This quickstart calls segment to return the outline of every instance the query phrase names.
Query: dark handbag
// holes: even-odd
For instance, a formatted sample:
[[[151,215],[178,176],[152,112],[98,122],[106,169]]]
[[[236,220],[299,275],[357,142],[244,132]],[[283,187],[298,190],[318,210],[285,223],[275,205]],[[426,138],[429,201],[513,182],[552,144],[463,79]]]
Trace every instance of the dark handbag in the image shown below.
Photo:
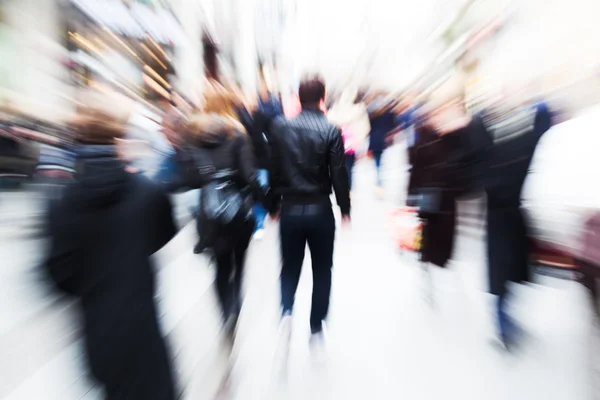
[[[240,187],[236,179],[238,174],[237,170],[229,168],[217,170],[211,151],[204,151],[202,160],[210,160],[209,164],[200,165],[196,164],[197,169],[200,176],[204,175],[207,176],[206,182],[202,188],[200,211],[203,220],[212,222],[222,226],[228,225],[235,221],[244,221],[251,217],[252,209],[252,203],[248,191]],[[239,151],[235,147],[233,151]]]
[[[230,170],[223,170],[215,173],[207,184],[202,188],[201,205],[201,211],[203,219],[215,222],[221,225],[227,225],[240,218],[246,219],[252,209],[247,204],[246,196],[241,191],[233,180],[235,173]]]

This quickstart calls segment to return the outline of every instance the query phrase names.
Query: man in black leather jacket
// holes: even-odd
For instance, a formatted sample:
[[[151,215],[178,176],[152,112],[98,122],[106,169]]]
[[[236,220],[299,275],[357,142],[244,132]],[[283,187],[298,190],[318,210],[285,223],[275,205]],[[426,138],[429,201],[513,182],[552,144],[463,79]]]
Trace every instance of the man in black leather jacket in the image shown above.
[[[350,223],[350,206],[349,181],[344,161],[344,147],[340,129],[330,123],[319,107],[325,96],[325,86],[318,78],[301,82],[299,93],[302,111],[297,117],[290,120],[279,117],[271,124],[269,140],[272,160],[270,173],[272,189],[275,195],[270,215],[275,216],[280,212],[280,229],[282,258],[281,287],[284,322],[291,315],[307,242],[312,256],[313,282],[312,308],[310,321],[313,337],[320,337],[323,322],[328,314],[335,231],[335,221],[330,198],[332,186],[345,224]]]

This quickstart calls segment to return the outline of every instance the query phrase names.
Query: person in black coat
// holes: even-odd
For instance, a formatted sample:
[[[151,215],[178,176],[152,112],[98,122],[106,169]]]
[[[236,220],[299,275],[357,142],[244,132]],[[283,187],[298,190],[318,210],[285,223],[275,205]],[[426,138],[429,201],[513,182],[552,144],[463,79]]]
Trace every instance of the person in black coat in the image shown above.
[[[528,235],[524,217],[521,208],[521,192],[537,143],[544,132],[550,127],[551,117],[548,108],[544,105],[537,105],[533,107],[526,107],[487,121],[490,146],[485,155],[488,165],[482,182],[487,194],[487,231],[488,265],[490,293],[498,296],[497,307],[498,326],[501,340],[509,351],[516,344],[523,331],[508,314],[506,308],[509,282],[521,283],[530,280]]]
[[[445,267],[451,258],[455,239],[456,215],[457,209],[456,200],[464,195],[471,186],[470,181],[473,177],[473,171],[480,167],[475,166],[477,158],[472,155],[477,152],[479,143],[473,142],[472,138],[485,134],[480,119],[471,119],[465,115],[457,118],[445,132],[438,134],[436,129],[426,122],[419,126],[420,142],[413,154],[413,164],[411,170],[409,184],[409,205],[418,205],[419,215],[423,223],[420,253],[422,263]]]
[[[107,399],[172,400],[175,396],[171,363],[159,326],[155,301],[155,278],[150,257],[172,239],[176,232],[169,199],[160,187],[140,175],[126,172],[125,165],[118,157],[113,139],[123,134],[122,124],[111,122],[111,117],[99,111],[90,114],[76,124],[80,144],[78,154],[77,181],[66,190],[63,197],[50,205],[47,224],[50,246],[45,268],[59,289],[79,299],[83,315],[86,353],[92,374],[104,385]]]
[[[423,196],[423,201],[420,205],[419,216],[423,221],[423,227],[421,249],[421,261],[441,267],[445,267],[452,254],[456,216],[456,199],[460,192],[460,184],[458,164],[463,153],[463,135],[468,126],[455,131],[436,136],[435,129],[425,124],[419,130],[427,135],[427,140],[424,140],[414,153],[409,182],[409,198],[416,196]]]
[[[375,162],[376,170],[376,182],[379,194],[381,194],[383,184],[381,170],[383,152],[387,148],[389,135],[396,129],[396,116],[393,111],[391,103],[384,100],[378,100],[369,106],[368,109],[371,129],[369,135],[369,151],[372,155]]]

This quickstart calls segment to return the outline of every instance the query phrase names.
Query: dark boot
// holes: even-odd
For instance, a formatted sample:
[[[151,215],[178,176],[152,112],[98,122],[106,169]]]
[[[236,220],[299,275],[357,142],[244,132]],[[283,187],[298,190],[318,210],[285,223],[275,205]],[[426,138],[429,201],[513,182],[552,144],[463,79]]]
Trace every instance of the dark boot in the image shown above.
[[[194,254],[199,254],[203,253],[206,249],[207,247],[205,243],[204,243],[201,238],[197,243],[194,248]]]

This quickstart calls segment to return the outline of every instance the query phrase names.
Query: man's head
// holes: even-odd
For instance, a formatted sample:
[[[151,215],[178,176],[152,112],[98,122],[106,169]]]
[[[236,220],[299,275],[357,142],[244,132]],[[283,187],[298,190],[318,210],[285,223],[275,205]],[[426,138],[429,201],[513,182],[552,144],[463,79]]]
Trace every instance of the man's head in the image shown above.
[[[315,77],[308,79],[304,80],[300,83],[299,90],[299,99],[301,104],[303,108],[308,106],[311,107],[318,107],[325,97],[325,86],[321,79]]]

